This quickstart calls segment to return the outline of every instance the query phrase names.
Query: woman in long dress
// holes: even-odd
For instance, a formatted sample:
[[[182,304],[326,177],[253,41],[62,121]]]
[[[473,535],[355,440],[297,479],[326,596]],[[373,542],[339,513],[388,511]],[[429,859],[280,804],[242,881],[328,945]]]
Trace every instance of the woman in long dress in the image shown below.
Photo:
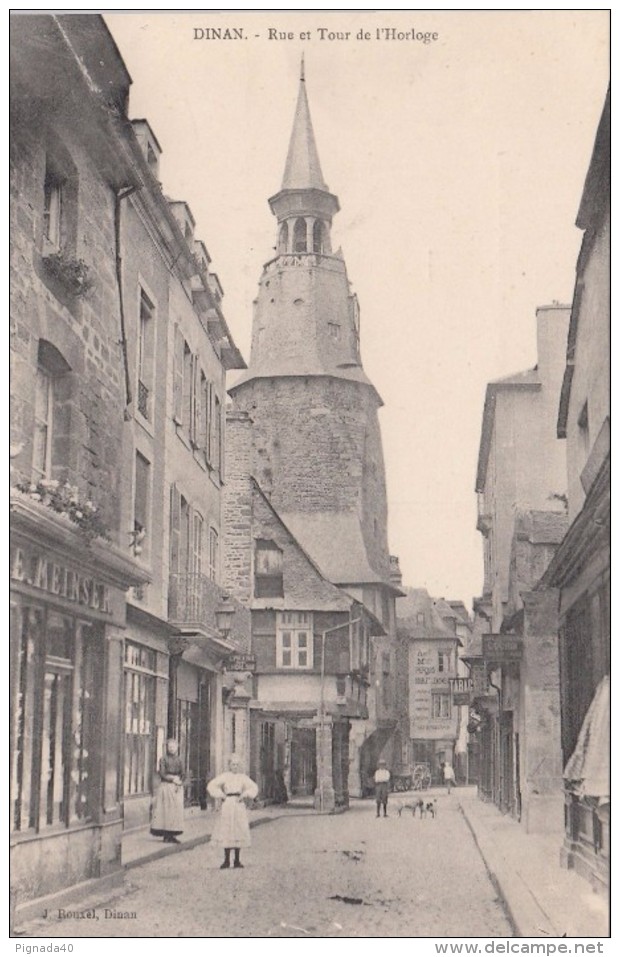
[[[168,739],[166,746],[166,754],[161,757],[159,764],[159,774],[161,783],[156,796],[151,825],[151,833],[157,836],[162,836],[165,843],[179,843],[177,835],[181,834],[184,828],[183,815],[184,796],[183,791],[183,769],[182,762],[178,754],[178,744],[176,740]]]
[[[221,774],[208,783],[208,793],[213,798],[222,800],[222,806],[211,839],[211,843],[224,849],[224,859],[220,869],[230,868],[230,853],[234,850],[234,868],[242,868],[240,857],[240,848],[250,847],[251,841],[249,824],[245,801],[255,798],[258,793],[258,787],[253,780],[241,772],[241,759],[236,755],[232,755],[229,760],[229,771]]]

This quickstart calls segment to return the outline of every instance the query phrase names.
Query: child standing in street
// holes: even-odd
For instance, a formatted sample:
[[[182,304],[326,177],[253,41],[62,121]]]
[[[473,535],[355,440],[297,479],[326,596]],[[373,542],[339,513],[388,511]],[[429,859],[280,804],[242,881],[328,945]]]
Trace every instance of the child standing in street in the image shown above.
[[[387,768],[385,759],[380,759],[374,777],[376,809],[377,807],[376,818],[380,817],[380,809],[383,808],[383,816],[387,818],[387,805],[389,793],[390,772]]]

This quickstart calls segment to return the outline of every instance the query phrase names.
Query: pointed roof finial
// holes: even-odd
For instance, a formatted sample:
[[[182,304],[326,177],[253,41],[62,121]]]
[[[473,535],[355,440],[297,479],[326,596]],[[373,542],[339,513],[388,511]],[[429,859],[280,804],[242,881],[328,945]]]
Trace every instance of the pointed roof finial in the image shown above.
[[[300,76],[300,81],[304,82],[305,80],[305,55],[303,51],[301,55]]]

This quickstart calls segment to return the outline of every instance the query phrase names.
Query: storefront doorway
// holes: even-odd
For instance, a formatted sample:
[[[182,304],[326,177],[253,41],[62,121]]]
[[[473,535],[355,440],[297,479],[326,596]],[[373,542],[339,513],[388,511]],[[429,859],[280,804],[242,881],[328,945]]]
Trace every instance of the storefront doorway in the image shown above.
[[[291,792],[293,796],[304,796],[313,795],[317,785],[316,742],[316,733],[314,729],[300,728],[292,728],[291,747]]]

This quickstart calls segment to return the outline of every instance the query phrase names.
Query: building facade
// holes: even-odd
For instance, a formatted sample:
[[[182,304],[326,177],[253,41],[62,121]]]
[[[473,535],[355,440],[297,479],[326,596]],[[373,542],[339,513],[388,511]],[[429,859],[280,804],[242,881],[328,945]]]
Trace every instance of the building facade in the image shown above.
[[[552,608],[527,597],[548,564],[564,528],[566,505],[565,451],[555,429],[570,309],[556,303],[537,309],[537,367],[487,385],[477,471],[478,527],[483,536],[484,564],[483,595],[474,603],[478,621],[476,649],[466,657],[476,688],[472,726],[479,744],[479,787],[481,795],[524,822],[529,830],[557,828],[559,808],[559,723],[557,625]]]
[[[360,353],[359,306],[351,292],[342,253],[332,251],[331,226],[340,203],[324,182],[313,132],[303,75],[281,190],[268,201],[277,221],[277,253],[264,267],[254,313],[250,366],[230,390],[234,412],[251,418],[251,461],[248,467],[286,527],[329,582],[343,589],[380,624],[371,641],[369,717],[353,720],[348,738],[351,794],[359,792],[394,733],[394,597],[399,591],[390,579],[390,559],[387,542],[387,508],[384,467],[377,413],[382,401],[363,370]]]
[[[454,625],[457,615],[443,599],[434,600],[425,589],[405,588],[406,596],[397,600],[397,623],[399,643],[406,655],[403,663],[408,677],[409,749],[409,766],[420,764],[427,765],[434,781],[441,782],[441,763],[446,762],[459,767],[462,781],[462,763],[456,759],[462,719],[461,706],[453,703],[453,682],[459,677],[458,652],[462,644]],[[441,611],[449,613],[447,622],[442,616]]]
[[[186,770],[188,803],[204,803],[204,778],[219,771],[230,743],[225,736],[237,696],[224,709],[225,666],[249,638],[249,613],[235,603],[232,626],[223,637],[216,620],[221,604],[222,489],[224,478],[224,403],[226,370],[245,366],[228,332],[221,308],[222,291],[203,244],[195,240],[190,208],[165,199],[158,181],[159,144],[146,120],[130,123],[127,115],[130,78],[102,18],[94,15],[14,16],[12,27],[11,282],[11,617],[11,852],[15,902],[40,897],[76,883],[107,876],[122,867],[122,831],[147,824],[166,735],[178,738]]]
[[[120,867],[123,787],[119,758],[123,734],[119,703],[122,693],[127,588],[144,584],[150,577],[128,549],[122,523],[125,384],[116,274],[115,208],[118,192],[139,185],[123,126],[130,80],[110,36],[89,17],[16,16],[12,25],[11,288],[12,431],[11,592],[12,607],[11,850],[15,900],[46,895],[61,886],[103,876]],[[93,38],[104,54],[105,69],[91,46]],[[94,91],[106,87],[105,104]],[[48,56],[39,55],[43,40]]]
[[[564,864],[581,872],[599,890],[609,886],[610,701],[610,341],[610,96],[608,92],[596,137],[577,218],[577,226],[583,230],[569,330],[557,426],[557,436],[566,440],[569,527],[539,587],[549,600],[559,602],[562,748],[566,825],[563,855]]]

